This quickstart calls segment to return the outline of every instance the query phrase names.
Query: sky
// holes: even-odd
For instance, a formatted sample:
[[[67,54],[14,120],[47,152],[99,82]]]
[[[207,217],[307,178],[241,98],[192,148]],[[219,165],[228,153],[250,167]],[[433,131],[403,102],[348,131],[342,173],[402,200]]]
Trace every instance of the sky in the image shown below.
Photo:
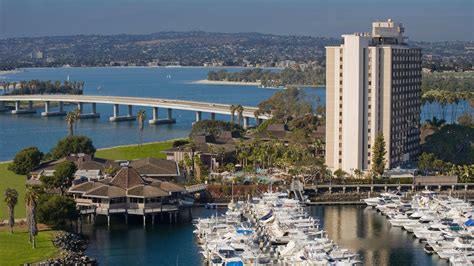
[[[143,34],[164,31],[179,31],[200,30],[214,32],[259,32],[264,33],[337,37],[345,33],[370,31],[371,21],[391,19],[404,23],[406,35],[412,40],[423,41],[466,40],[474,42],[474,0],[286,0],[0,0],[0,38],[88,34],[103,34],[107,35],[124,33]]]

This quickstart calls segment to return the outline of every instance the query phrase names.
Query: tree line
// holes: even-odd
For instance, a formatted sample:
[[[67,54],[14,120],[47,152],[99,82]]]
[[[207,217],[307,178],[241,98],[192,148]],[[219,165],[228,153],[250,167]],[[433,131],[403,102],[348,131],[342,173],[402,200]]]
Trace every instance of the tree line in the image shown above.
[[[472,109],[474,108],[474,92],[464,91],[433,90],[430,90],[423,93],[421,99],[423,104],[430,104],[428,108],[428,112],[430,113],[429,117],[435,117],[434,113],[436,112],[441,115],[441,119],[445,119],[448,111],[448,105],[451,105],[451,123],[453,123],[458,113],[460,103],[463,102],[465,106],[465,113],[472,113]],[[437,105],[432,105],[433,103],[437,103]]]
[[[84,81],[69,81],[67,80],[62,82],[58,80],[54,81],[49,80],[45,81],[39,80],[30,80],[26,81],[19,81],[7,82],[9,81],[0,82],[0,87],[4,88],[4,95],[20,95],[43,94],[61,94],[82,95],[84,87]]]
[[[325,72],[323,68],[319,67],[315,67],[313,68],[307,68],[303,70],[299,68],[286,68],[281,71],[277,72],[269,70],[265,70],[260,68],[252,69],[246,69],[239,72],[229,72],[226,70],[212,71],[208,72],[208,80],[215,81],[249,82],[260,82],[261,85],[267,87],[275,87],[293,85],[320,86],[319,85],[325,84]]]

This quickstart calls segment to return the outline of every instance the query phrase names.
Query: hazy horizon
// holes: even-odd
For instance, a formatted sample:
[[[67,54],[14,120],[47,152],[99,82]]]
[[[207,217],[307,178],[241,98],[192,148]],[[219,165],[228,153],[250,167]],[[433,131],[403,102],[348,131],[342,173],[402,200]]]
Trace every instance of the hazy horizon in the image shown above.
[[[228,33],[253,32],[282,35],[303,35],[338,38],[345,33],[370,31],[371,21],[391,19],[404,23],[406,34],[412,41],[450,41],[455,40],[474,41],[474,5],[472,0],[454,0],[450,1],[432,0],[420,0],[415,2],[408,0],[391,1],[387,0],[292,0],[199,0],[76,0],[0,0],[0,38],[51,36],[66,36],[84,34],[114,35],[119,34],[148,34],[165,31],[197,31]]]

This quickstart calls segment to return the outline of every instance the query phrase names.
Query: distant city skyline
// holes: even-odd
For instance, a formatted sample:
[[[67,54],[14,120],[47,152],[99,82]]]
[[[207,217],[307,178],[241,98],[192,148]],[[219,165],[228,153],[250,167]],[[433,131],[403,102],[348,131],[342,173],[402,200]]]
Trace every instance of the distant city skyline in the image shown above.
[[[405,35],[416,41],[474,40],[474,5],[472,0],[421,0],[417,1],[403,0],[394,1],[384,0],[257,0],[85,0],[0,0],[0,38],[89,34],[97,34],[108,35],[124,33],[133,34],[144,34],[162,31],[182,31],[199,30],[213,32],[255,32],[285,35],[307,35],[339,38],[341,34],[369,27],[372,21],[390,18],[403,23],[408,30]]]

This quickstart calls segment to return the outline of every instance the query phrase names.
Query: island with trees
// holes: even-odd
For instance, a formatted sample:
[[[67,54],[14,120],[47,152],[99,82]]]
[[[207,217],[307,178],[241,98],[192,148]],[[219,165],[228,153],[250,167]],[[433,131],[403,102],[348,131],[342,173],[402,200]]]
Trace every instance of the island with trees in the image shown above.
[[[298,86],[304,86],[313,87],[324,86],[325,82],[325,72],[323,68],[319,67],[314,67],[302,69],[298,67],[294,68],[285,68],[280,71],[274,71],[267,69],[265,70],[260,68],[250,69],[246,69],[239,72],[230,72],[226,70],[210,71],[206,80],[213,81],[231,82],[250,83],[256,83],[260,86],[265,87],[275,87]]]
[[[84,81],[72,81],[66,80],[62,82],[58,80],[54,81],[48,80],[44,81],[40,80],[30,80],[26,81],[24,80],[22,81],[1,81],[0,86],[3,90],[3,95],[21,95],[44,94],[61,94],[82,95],[84,88]]]

